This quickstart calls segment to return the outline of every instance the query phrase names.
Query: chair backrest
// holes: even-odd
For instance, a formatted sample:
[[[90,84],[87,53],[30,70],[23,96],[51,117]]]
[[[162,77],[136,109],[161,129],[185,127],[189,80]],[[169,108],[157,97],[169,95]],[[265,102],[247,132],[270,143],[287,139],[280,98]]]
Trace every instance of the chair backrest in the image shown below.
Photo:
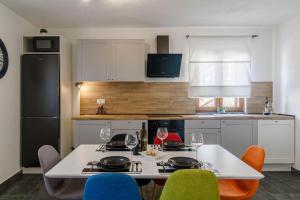
[[[249,147],[248,147],[241,159],[250,166],[259,172],[261,172],[264,164],[265,154],[265,152],[263,148],[257,145],[253,145]],[[245,191],[247,191],[248,195],[249,198],[253,197],[256,193],[259,187],[259,180],[236,180],[237,184]]]
[[[168,138],[167,136],[166,141],[181,142],[182,142],[182,140],[180,136],[178,136],[180,135],[174,132],[168,132]],[[154,140],[154,144],[159,145],[161,144],[161,140],[156,136]]]
[[[133,178],[128,175],[119,173],[106,173],[92,176],[87,180],[84,191],[83,199],[86,200],[115,200],[113,199],[120,200],[141,200],[141,199],[137,183]]]
[[[192,169],[186,170],[179,170],[171,174],[166,183],[164,187],[161,195],[160,200],[184,200],[182,199],[191,200],[219,200],[220,198],[219,194],[217,181],[215,176],[212,172],[204,170]]]
[[[260,172],[261,172],[264,164],[265,154],[265,152],[263,148],[257,145],[253,145],[249,147],[248,147],[241,159],[246,163],[252,167],[253,168]]]
[[[43,175],[44,183],[45,181],[45,186],[47,191],[50,196],[54,196],[54,195],[56,191],[63,182],[64,182],[63,179],[50,179],[45,176],[46,173],[59,162],[60,162],[61,159],[58,152],[57,152],[55,148],[49,145],[45,145],[41,147],[40,147],[38,151],[38,155]]]

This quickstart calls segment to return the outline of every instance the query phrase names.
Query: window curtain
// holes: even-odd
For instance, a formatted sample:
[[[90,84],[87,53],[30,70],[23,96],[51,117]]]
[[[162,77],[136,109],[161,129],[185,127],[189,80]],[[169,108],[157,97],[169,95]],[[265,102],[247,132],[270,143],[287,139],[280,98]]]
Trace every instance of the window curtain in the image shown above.
[[[249,97],[251,90],[251,81],[250,77],[251,65],[251,55],[250,51],[251,41],[251,37],[215,37],[205,36],[194,37],[190,36],[189,39],[189,97]]]

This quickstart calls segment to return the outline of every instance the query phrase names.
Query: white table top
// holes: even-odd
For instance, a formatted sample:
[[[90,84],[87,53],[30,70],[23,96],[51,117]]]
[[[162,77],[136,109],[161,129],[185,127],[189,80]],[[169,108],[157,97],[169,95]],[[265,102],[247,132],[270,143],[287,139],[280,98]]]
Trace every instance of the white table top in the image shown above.
[[[199,160],[212,164],[213,168],[217,169],[220,173],[216,173],[217,178],[222,179],[262,179],[264,176],[252,168],[219,145],[202,145],[198,151],[198,156]],[[116,151],[102,152],[96,151],[99,145],[80,145],[47,173],[46,176],[50,178],[86,178],[95,174],[87,173],[82,173],[83,168],[85,168],[88,162],[98,160],[98,161],[102,158],[108,156],[125,156],[130,158],[130,152],[126,151]],[[167,178],[170,174],[160,174],[156,165],[158,161],[153,158],[138,156],[133,156],[133,160],[142,162],[142,173],[138,174],[128,174],[136,178]],[[167,151],[165,156],[161,160],[167,161],[168,158],[178,156],[195,157],[196,153],[195,151]]]

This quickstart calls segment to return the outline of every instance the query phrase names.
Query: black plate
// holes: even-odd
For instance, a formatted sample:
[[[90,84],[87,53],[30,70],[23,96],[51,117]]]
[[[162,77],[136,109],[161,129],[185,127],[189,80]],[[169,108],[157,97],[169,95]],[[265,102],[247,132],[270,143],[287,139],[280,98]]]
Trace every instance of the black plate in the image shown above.
[[[126,168],[130,166],[130,161],[127,157],[119,156],[111,156],[103,158],[102,158],[98,164],[98,167],[105,169],[109,169],[111,170],[115,169],[118,170]]]
[[[171,149],[182,148],[186,145],[185,144],[181,142],[171,141],[166,141],[164,142],[164,146],[166,149],[170,148]]]
[[[187,157],[173,157],[169,159],[168,162],[172,167],[176,168],[185,169],[194,168],[198,166],[199,164],[199,162],[195,159]]]

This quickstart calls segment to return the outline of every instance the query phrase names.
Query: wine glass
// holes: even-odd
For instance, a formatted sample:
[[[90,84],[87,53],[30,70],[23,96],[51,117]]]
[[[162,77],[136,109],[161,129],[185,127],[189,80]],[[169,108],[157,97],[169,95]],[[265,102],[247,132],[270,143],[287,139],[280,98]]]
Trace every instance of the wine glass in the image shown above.
[[[108,141],[109,143],[110,137],[110,128],[106,127],[108,128],[103,128],[101,129],[99,137],[105,142],[104,149],[102,151],[104,152],[106,149],[106,145]]]
[[[157,130],[157,136],[161,141],[162,147],[162,151],[164,148],[164,141],[168,136],[168,132],[167,128],[163,127],[159,127]]]
[[[192,133],[191,136],[191,145],[195,147],[196,149],[196,160],[198,160],[198,151],[199,147],[200,147],[204,144],[204,140],[203,135],[202,133]]]
[[[125,145],[128,146],[126,147],[130,149],[131,153],[131,160],[132,162],[133,150],[138,144],[138,139],[136,134],[127,134],[125,138]]]

